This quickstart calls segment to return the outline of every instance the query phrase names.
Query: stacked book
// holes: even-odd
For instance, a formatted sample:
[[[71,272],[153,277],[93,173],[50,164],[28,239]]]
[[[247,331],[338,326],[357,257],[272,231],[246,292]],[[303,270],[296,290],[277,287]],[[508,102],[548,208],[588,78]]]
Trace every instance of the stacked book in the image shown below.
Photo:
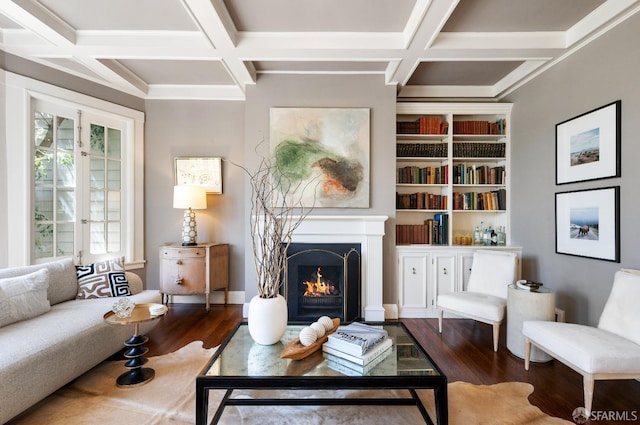
[[[388,336],[387,332],[382,328],[361,323],[355,322],[348,325],[340,326],[335,332],[331,334],[323,345],[323,351],[329,367],[342,373],[350,376],[367,374],[378,365],[391,353],[392,341]]]

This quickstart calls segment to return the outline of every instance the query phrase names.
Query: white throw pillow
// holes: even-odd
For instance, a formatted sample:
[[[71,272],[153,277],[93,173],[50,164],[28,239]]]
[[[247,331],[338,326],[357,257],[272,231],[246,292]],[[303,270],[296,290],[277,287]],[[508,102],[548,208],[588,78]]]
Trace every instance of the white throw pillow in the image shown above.
[[[0,327],[13,323],[35,317],[45,313],[50,310],[50,304],[47,298],[47,289],[49,285],[49,272],[45,268],[32,273],[15,277],[0,279]]]
[[[124,258],[120,257],[81,266],[76,266],[76,270],[78,282],[78,288],[77,299],[84,299],[108,297],[129,296],[131,293],[125,272],[124,265]]]

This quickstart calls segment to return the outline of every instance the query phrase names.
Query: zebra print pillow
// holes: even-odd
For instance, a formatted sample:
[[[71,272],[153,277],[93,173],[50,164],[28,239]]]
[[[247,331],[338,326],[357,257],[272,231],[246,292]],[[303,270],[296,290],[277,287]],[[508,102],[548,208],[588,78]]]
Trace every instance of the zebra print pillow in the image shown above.
[[[78,280],[78,292],[76,298],[81,299],[128,296],[131,295],[129,285],[124,268],[124,257],[120,257],[81,266],[76,266],[76,272]]]

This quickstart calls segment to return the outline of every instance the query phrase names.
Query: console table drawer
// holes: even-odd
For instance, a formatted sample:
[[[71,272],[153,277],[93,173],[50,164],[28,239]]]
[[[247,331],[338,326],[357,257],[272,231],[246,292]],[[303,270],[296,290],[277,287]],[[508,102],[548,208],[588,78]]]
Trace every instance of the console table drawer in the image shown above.
[[[163,247],[161,250],[161,259],[174,259],[197,258],[205,258],[206,252],[206,248],[180,248]]]

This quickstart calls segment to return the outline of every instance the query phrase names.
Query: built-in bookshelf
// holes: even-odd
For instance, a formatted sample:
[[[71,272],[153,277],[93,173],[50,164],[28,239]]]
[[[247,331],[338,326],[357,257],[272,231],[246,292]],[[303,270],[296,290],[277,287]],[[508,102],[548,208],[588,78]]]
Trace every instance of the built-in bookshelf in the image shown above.
[[[396,151],[396,245],[423,244],[427,245],[448,246],[473,244],[475,227],[480,226],[501,232],[504,236],[499,243],[509,245],[509,186],[510,120],[511,104],[467,103],[431,103],[401,102],[397,104]]]

